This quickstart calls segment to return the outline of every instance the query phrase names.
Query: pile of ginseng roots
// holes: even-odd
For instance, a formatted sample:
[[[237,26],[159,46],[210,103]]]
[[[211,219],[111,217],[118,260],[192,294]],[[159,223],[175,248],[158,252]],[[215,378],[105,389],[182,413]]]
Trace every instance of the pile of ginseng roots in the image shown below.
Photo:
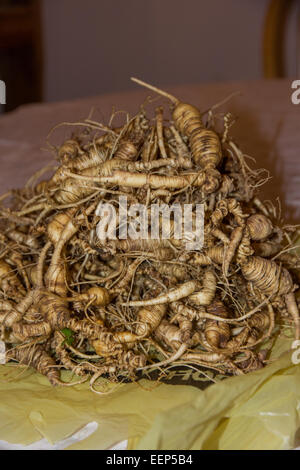
[[[1,341],[5,346],[5,362],[34,368],[54,385],[70,385],[89,380],[92,390],[96,391],[96,381],[103,376],[111,382],[133,381],[157,371],[161,381],[170,369],[177,366],[215,372],[225,376],[249,373],[267,364],[274,339],[291,329],[296,340],[300,335],[299,313],[296,296],[299,259],[294,247],[298,235],[296,227],[281,224],[275,204],[261,201],[257,196],[258,188],[269,178],[265,171],[251,169],[245,156],[229,135],[232,118],[230,114],[223,115],[221,129],[217,131],[212,110],[204,115],[194,106],[181,102],[171,95],[135,79],[139,83],[168,98],[167,110],[159,105],[151,118],[147,116],[144,103],[135,117],[125,117],[123,126],[114,127],[112,120],[106,125],[89,119],[77,124],[76,130],[61,146],[51,146],[59,163],[49,179],[42,179],[45,168],[34,175],[22,189],[10,191],[1,197],[0,317]],[[172,227],[168,238],[98,238],[96,228],[100,218],[96,210],[100,202],[112,204],[118,214],[120,196],[127,197],[128,204],[161,205],[183,204],[204,205],[204,243],[201,250],[186,250],[186,240],[173,237]],[[70,382],[62,379],[61,370],[72,371]]]

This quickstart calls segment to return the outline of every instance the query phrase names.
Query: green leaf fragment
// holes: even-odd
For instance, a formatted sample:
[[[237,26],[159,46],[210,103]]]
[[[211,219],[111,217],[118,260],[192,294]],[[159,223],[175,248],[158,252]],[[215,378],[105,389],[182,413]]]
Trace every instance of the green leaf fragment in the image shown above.
[[[64,343],[65,342],[71,346],[74,341],[74,333],[71,329],[67,328],[65,328],[61,330],[61,333],[64,335],[65,339]]]

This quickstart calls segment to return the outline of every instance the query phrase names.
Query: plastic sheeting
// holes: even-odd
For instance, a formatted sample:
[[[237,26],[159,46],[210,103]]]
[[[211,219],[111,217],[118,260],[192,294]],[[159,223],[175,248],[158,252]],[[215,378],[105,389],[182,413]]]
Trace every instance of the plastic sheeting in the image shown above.
[[[263,369],[246,375],[228,378],[212,385],[202,391],[193,386],[160,384],[144,380],[138,383],[110,385],[110,394],[97,395],[90,391],[87,383],[70,387],[52,387],[45,377],[30,370],[10,365],[0,366],[0,439],[17,444],[30,444],[43,438],[53,444],[67,438],[91,422],[98,424],[93,433],[77,442],[67,444],[67,449],[106,449],[125,439],[129,439],[129,448],[134,449],[287,449],[295,447],[297,430],[300,426],[300,367],[292,363],[291,339],[279,338],[276,342],[269,365]]]

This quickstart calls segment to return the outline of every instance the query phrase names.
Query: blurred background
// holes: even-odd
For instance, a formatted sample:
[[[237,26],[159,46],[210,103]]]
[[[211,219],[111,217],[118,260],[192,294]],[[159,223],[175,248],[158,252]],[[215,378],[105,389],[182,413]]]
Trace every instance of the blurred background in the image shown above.
[[[6,82],[7,105],[2,106],[2,112],[11,110],[24,103],[62,101],[135,88],[128,78],[133,75],[162,86],[209,82],[284,77],[296,77],[299,54],[298,42],[299,10],[299,0],[197,0],[118,0],[111,2],[100,0],[0,0],[0,78]]]

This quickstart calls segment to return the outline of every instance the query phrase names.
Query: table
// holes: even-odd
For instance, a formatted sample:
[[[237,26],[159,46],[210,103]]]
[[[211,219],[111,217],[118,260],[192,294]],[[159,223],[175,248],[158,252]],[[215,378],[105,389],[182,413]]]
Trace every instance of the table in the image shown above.
[[[261,190],[261,198],[275,200],[278,195],[282,201],[282,207],[287,220],[296,222],[300,214],[300,105],[296,105],[291,102],[291,80],[279,79],[275,80],[242,81],[219,83],[200,84],[172,87],[167,87],[168,91],[181,99],[199,106],[204,111],[235,92],[240,92],[214,111],[220,116],[217,120],[221,123],[221,113],[230,111],[236,118],[236,122],[232,129],[231,134],[246,154],[256,158],[257,167],[264,167],[271,172],[272,178]],[[10,113],[0,116],[0,181],[1,193],[12,187],[21,187],[34,171],[53,161],[53,155],[46,148],[45,141],[50,128],[63,121],[81,121],[88,116],[93,108],[93,119],[106,123],[114,105],[117,109],[126,110],[133,114],[137,112],[139,105],[149,94],[148,90],[138,89],[134,91],[109,94],[65,102],[25,105]],[[67,126],[57,131],[61,140],[70,136],[72,129]],[[57,141],[58,134],[54,137]]]

